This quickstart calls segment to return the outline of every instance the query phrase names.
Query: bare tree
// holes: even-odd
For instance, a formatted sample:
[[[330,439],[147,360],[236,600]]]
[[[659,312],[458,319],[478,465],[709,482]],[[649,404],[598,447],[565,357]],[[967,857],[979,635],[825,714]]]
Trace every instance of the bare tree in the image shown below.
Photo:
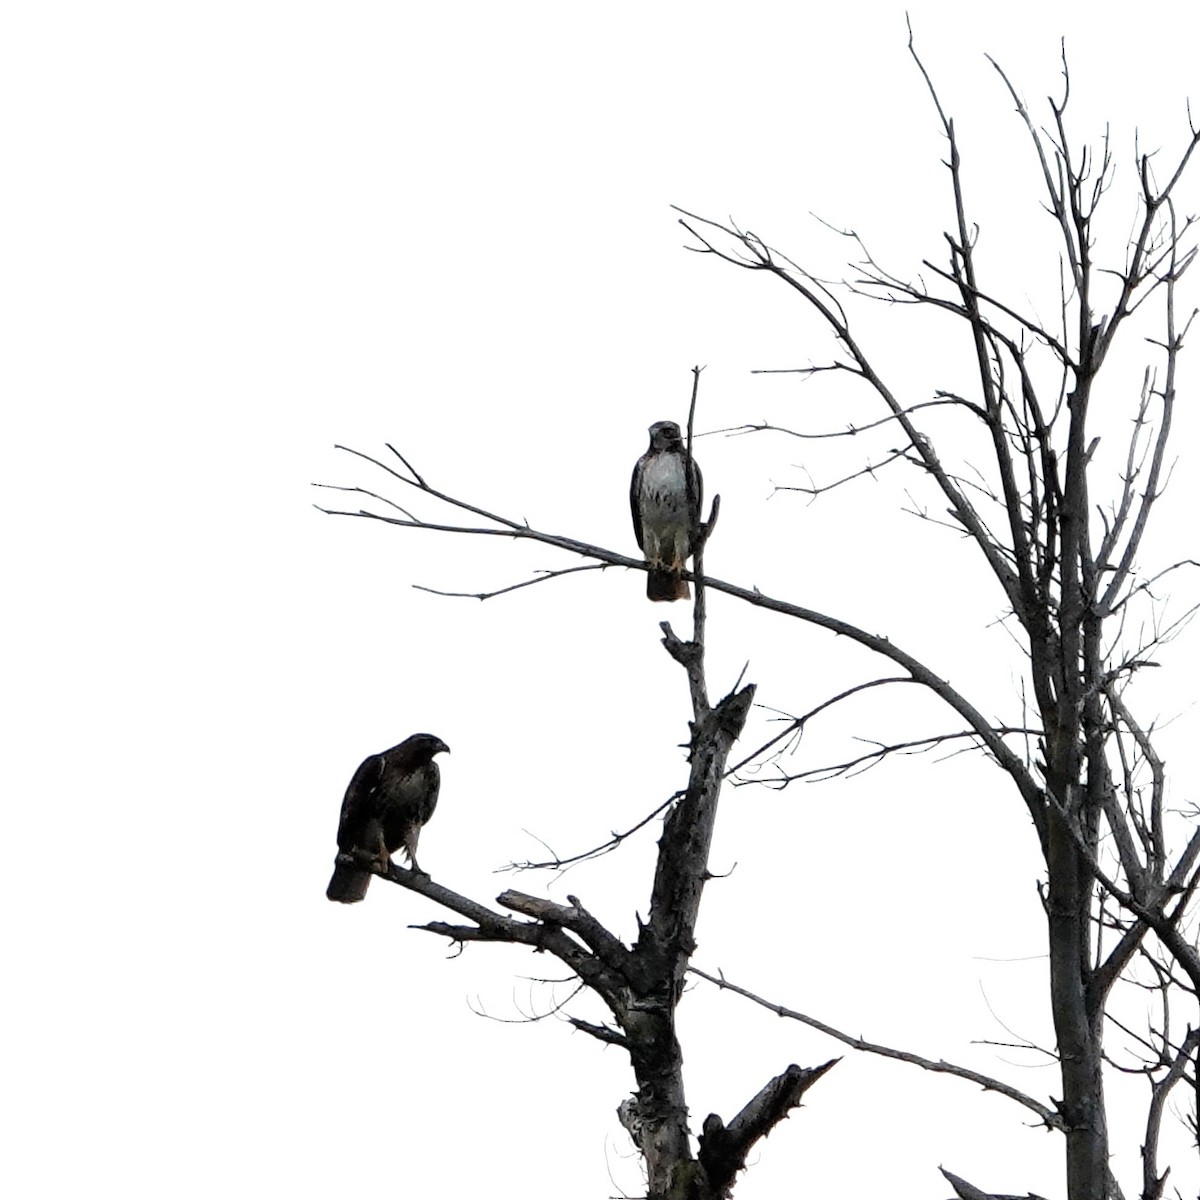
[[[706,1200],[729,1195],[750,1149],[834,1063],[784,1069],[727,1121],[711,1113],[693,1142],[674,1018],[687,972],[818,1029],[849,1047],[976,1083],[1017,1103],[1062,1138],[1068,1200],[1104,1200],[1124,1194],[1112,1173],[1104,1080],[1113,1069],[1135,1069],[1149,1084],[1141,1148],[1143,1200],[1162,1197],[1170,1168],[1159,1155],[1168,1096],[1185,1084],[1184,1118],[1195,1136],[1200,1042],[1200,959],[1191,933],[1200,868],[1196,810],[1171,809],[1153,720],[1138,714],[1132,685],[1195,611],[1164,618],[1159,592],[1191,558],[1147,569],[1142,562],[1144,538],[1164,487],[1179,356],[1193,315],[1176,308],[1180,281],[1194,256],[1194,218],[1177,213],[1174,196],[1200,138],[1194,123],[1182,152],[1164,168],[1150,153],[1135,153],[1138,219],[1118,261],[1101,258],[1095,221],[1115,176],[1108,140],[1095,151],[1073,145],[1065,122],[1070,82],[1064,55],[1062,98],[1049,101],[1049,124],[1038,126],[1007,76],[994,67],[1026,131],[1062,262],[1058,312],[1053,325],[991,291],[979,265],[956,129],[914,51],[945,136],[953,217],[941,257],[925,259],[916,278],[886,270],[852,231],[853,278],[830,283],[747,229],[681,212],[695,250],[780,283],[826,326],[837,349],[833,361],[797,369],[801,375],[843,374],[870,392],[879,416],[849,430],[816,432],[747,424],[741,431],[806,437],[875,434],[894,443],[873,457],[869,472],[909,465],[940,498],[949,524],[982,556],[1019,648],[1027,711],[1004,724],[896,642],[841,619],[704,574],[703,547],[714,521],[694,516],[694,630],[685,641],[664,621],[664,647],[687,675],[692,713],[687,785],[645,819],[665,811],[648,917],[631,947],[606,930],[574,896],[566,906],[510,890],[497,899],[504,913],[451,892],[427,877],[392,867],[385,878],[434,899],[466,921],[423,926],[456,942],[507,941],[552,953],[608,1007],[608,1023],[571,1019],[576,1028],[628,1052],[638,1089],[618,1114],[644,1158],[652,1200]],[[1031,1096],[1003,1079],[866,1041],[692,965],[696,916],[709,872],[708,851],[723,781],[753,766],[775,786],[853,771],[915,748],[956,744],[977,747],[1005,774],[1033,827],[1045,867],[1040,889],[1050,967],[1049,992],[1061,1097]],[[889,661],[891,675],[843,689],[728,766],[755,692],[740,682],[711,704],[704,666],[706,595],[711,590],[840,635]],[[878,301],[927,309],[955,324],[975,363],[973,386],[912,399],[888,380],[851,324],[856,304]],[[813,716],[867,689],[903,683],[927,689],[949,710],[959,727],[927,738],[878,743],[862,755],[813,767],[795,767],[787,752]],[[413,528],[531,540],[587,560],[513,585],[524,588],[572,572],[644,564],[605,548],[543,532],[433,485],[390,445],[390,460],[350,451],[387,474],[393,484],[466,517],[426,520],[377,490],[341,488],[381,507],[322,510]],[[1127,407],[1131,430],[1118,474],[1097,478],[1097,434],[1091,408],[1115,354],[1139,330],[1147,348],[1141,387]],[[1142,989],[1152,1014],[1143,1030],[1124,1023],[1111,1002],[1118,983]],[[990,1192],[946,1172],[962,1200],[983,1200]],[[1105,1049],[1112,1030],[1122,1032],[1122,1063]],[[805,490],[818,495],[865,473],[860,471]],[[626,834],[617,835],[580,858],[619,847]]]
[[[688,1122],[681,1048],[675,1032],[675,1016],[696,944],[694,934],[704,887],[709,878],[709,849],[732,746],[741,733],[754,698],[755,685],[738,683],[717,703],[710,703],[705,668],[706,597],[702,550],[720,510],[717,496],[707,522],[692,505],[695,592],[691,639],[681,641],[667,621],[661,622],[664,648],[686,673],[692,711],[687,784],[648,818],[666,810],[647,918],[634,945],[626,946],[571,895],[567,906],[509,889],[496,898],[515,918],[455,893],[414,871],[391,866],[384,877],[429,897],[471,923],[434,922],[421,927],[460,943],[487,941],[518,943],[555,955],[606,1006],[612,1021],[600,1023],[570,1016],[571,1025],[602,1042],[622,1047],[629,1055],[638,1088],[618,1109],[618,1117],[644,1158],[649,1196],[675,1200],[716,1200],[729,1194],[752,1146],[798,1105],[805,1092],[836,1060],[808,1069],[792,1064],[771,1079],[726,1122],[715,1112],[706,1118],[697,1154]],[[487,523],[473,527],[429,524],[377,494],[365,493],[404,515],[377,517],[390,523],[477,534],[529,538],[609,563],[642,569],[643,563],[578,542],[545,534],[435,489],[393,448],[398,467],[369,459],[399,482]],[[616,834],[611,842],[586,853],[586,857],[616,848],[628,834]],[[539,582],[580,568],[569,568],[527,582]],[[694,370],[693,415],[700,372]],[[380,871],[365,855],[357,864]],[[556,869],[568,864],[558,860],[540,865]],[[689,418],[688,456],[690,460],[692,422]]]

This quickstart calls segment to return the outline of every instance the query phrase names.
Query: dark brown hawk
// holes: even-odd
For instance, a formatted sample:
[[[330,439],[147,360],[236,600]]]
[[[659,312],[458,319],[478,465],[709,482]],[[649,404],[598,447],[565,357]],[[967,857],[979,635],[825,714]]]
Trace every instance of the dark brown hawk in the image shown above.
[[[432,734],[418,733],[392,748],[368,757],[356,771],[348,787],[341,809],[337,838],[339,854],[366,852],[382,867],[389,866],[391,855],[402,848],[414,870],[420,870],[415,857],[420,830],[430,819],[436,807],[440,781],[439,769],[433,758],[438,753],[450,751],[447,745]],[[365,896],[373,873],[337,861],[326,893],[328,900],[349,903],[361,901]]]
[[[702,493],[702,475],[693,458],[691,465],[691,513],[688,504],[688,488],[685,476],[686,451],[679,425],[670,421],[660,421],[650,426],[650,447],[636,463],[631,480],[630,498],[635,535],[649,568],[647,575],[647,595],[651,601],[670,601],[689,598],[689,588],[682,576],[691,550],[691,530],[699,521]]]

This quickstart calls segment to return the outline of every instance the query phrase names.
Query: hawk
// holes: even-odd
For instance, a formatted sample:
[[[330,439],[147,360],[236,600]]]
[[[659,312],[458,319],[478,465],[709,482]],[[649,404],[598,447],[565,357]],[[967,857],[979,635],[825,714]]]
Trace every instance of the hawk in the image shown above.
[[[418,733],[391,748],[367,758],[356,771],[348,787],[342,805],[337,836],[339,855],[361,851],[371,855],[382,869],[390,864],[392,853],[403,848],[413,869],[420,870],[415,857],[420,831],[433,815],[438,796],[440,775],[434,756],[450,749],[442,740],[430,734]],[[329,900],[353,904],[364,899],[373,873],[337,861],[326,895]]]
[[[702,474],[693,458],[691,465],[693,512],[688,509],[688,487],[685,478],[686,451],[679,426],[672,421],[660,421],[649,427],[650,447],[636,463],[631,480],[630,498],[635,535],[649,568],[647,576],[647,595],[651,601],[670,601],[689,598],[688,584],[682,577],[687,559],[691,553],[691,529],[699,520],[702,491]]]

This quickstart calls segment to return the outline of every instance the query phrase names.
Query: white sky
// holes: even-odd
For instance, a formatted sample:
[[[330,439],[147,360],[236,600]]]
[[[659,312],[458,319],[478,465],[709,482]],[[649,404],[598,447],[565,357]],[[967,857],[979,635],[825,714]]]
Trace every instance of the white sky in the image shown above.
[[[0,187],[9,602],[4,1086],[10,1106],[0,1184],[19,1197],[318,1197],[341,1191],[550,1199],[638,1193],[640,1177],[613,1111],[633,1085],[626,1061],[560,1023],[499,1024],[548,1007],[554,964],[507,947],[476,947],[448,962],[444,943],[406,928],[438,914],[417,896],[379,884],[353,909],[324,901],[341,792],[361,757],[426,728],[453,746],[421,862],[440,882],[485,901],[507,886],[576,894],[625,938],[647,902],[654,833],[563,881],[492,873],[547,843],[573,853],[638,819],[685,780],[686,686],[664,652],[641,574],[585,574],[481,604],[413,592],[412,583],[473,591],[566,563],[550,553],[319,516],[310,482],[381,483],[332,445],[399,446],[434,482],[534,524],[632,553],[626,482],[651,420],[685,416],[691,365],[705,363],[699,425],[707,430],[768,416],[830,428],[871,407],[831,384],[749,374],[829,357],[830,344],[780,287],[684,252],[670,203],[741,223],[834,276],[844,249],[807,214],[857,228],[898,271],[937,258],[949,213],[936,119],[908,54],[901,6],[242,3],[10,3],[0,17]],[[992,1070],[1045,1098],[1053,1072],[970,1041],[1045,1037],[1033,835],[1014,795],[980,762],[917,759],[845,784],[731,792],[722,812],[709,891],[696,961],[772,998],[874,1038]],[[1003,717],[1016,717],[1014,669],[981,573],[952,535],[898,514],[911,474],[806,504],[770,488],[863,462],[866,448],[711,437],[698,455],[725,508],[707,563],[714,574],[860,622],[903,643]],[[1112,200],[1120,258],[1134,124],[1168,154],[1183,142],[1196,43],[1190,4],[1166,2],[1107,22],[1093,4],[914,4],[918,45],[958,126],[991,277],[1037,304],[1054,262],[1030,279],[1022,246],[1045,244],[1030,154],[984,51],[999,58],[1032,104],[1058,87],[1058,37],[1068,35],[1078,139],[1112,126],[1120,172]],[[944,1195],[938,1163],[986,1188],[1060,1194],[1056,1144],[1007,1102],[901,1067],[848,1057],[758,1151],[737,1195]],[[732,1115],[773,1073],[839,1053],[818,1035],[700,987],[680,1009],[693,1117]],[[747,662],[764,703],[797,712],[884,667],[824,634],[713,598],[709,685],[719,695]],[[966,369],[941,329],[877,309],[860,317],[883,363],[917,399]],[[949,727],[931,703],[893,693],[814,730],[807,766],[865,737]],[[1192,738],[1195,642],[1182,641],[1152,703]],[[1162,520],[1189,529],[1194,489],[1186,457]],[[1176,451],[1188,451],[1196,423],[1182,402]],[[1136,1166],[1131,1135],[1117,1147],[1122,1171]]]

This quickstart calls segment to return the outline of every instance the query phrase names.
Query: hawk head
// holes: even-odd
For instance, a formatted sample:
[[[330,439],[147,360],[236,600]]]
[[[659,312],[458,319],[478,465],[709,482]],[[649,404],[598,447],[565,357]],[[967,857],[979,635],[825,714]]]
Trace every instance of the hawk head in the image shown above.
[[[650,439],[650,450],[657,452],[683,452],[684,448],[682,436],[679,425],[672,421],[659,421],[649,427]]]
[[[451,748],[435,735],[424,733],[411,735],[404,743],[404,747],[414,761],[429,761],[438,753],[449,753]]]

